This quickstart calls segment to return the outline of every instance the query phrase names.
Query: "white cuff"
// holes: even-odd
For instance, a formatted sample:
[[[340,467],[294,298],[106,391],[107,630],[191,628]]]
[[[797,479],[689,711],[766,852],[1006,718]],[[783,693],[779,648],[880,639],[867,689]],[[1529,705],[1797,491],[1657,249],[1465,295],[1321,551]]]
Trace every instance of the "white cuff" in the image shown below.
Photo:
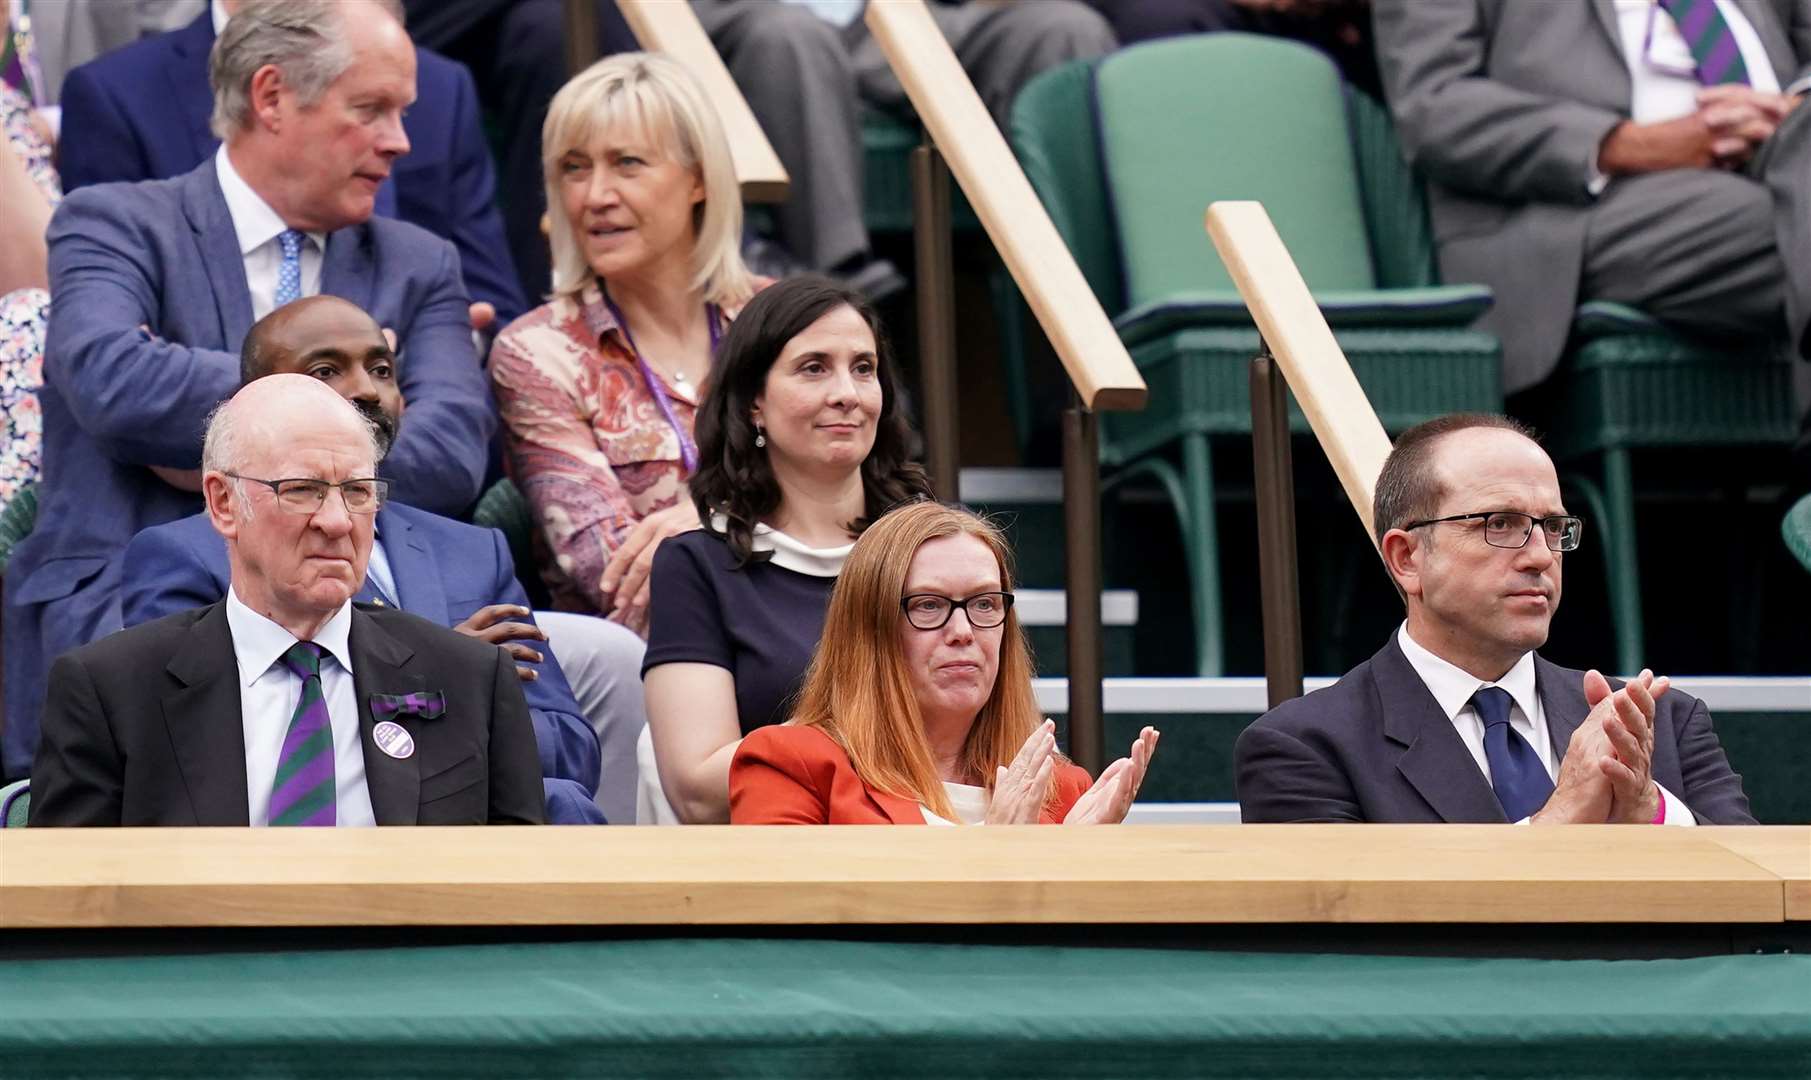
[[[1686,804],[1663,786],[1655,783],[1661,793],[1665,808],[1664,826],[1697,826],[1695,816]]]

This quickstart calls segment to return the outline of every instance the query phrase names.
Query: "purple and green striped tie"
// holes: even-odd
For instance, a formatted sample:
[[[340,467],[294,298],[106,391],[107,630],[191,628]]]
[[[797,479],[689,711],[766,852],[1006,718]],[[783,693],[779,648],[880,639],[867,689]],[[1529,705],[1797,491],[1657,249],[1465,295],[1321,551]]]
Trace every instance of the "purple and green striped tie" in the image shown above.
[[[1683,39],[1696,62],[1698,80],[1705,86],[1724,84],[1750,85],[1750,80],[1734,34],[1714,0],[1658,0],[1659,5],[1673,18]]]
[[[301,693],[284,740],[273,783],[268,818],[270,826],[335,826],[336,816],[333,736],[320,676],[323,648],[312,642],[298,642],[281,657],[282,664],[302,680]]]

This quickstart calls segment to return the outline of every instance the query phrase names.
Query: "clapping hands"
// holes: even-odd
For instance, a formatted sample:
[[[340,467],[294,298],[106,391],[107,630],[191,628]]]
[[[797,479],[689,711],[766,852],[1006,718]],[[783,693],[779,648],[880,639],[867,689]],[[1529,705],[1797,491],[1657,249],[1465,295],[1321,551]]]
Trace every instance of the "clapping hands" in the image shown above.
[[[1158,742],[1159,734],[1155,728],[1146,725],[1132,744],[1130,753],[1107,766],[1089,790],[1078,799],[1064,819],[1066,825],[1118,824],[1123,821],[1134,801]]]
[[[1057,761],[1054,722],[1047,720],[1031,733],[1011,764],[998,768],[986,824],[1036,824],[1047,800]],[[1085,825],[1122,823],[1143,781],[1160,734],[1153,728],[1146,726],[1132,744],[1129,755],[1112,762],[1090,788],[1072,806],[1063,824]]]

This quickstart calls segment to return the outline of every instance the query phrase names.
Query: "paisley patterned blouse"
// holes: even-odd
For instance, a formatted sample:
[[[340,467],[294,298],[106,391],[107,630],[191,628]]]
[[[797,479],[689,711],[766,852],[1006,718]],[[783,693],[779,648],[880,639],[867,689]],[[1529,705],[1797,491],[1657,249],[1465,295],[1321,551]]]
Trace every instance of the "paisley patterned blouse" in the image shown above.
[[[610,555],[644,515],[672,506],[687,493],[680,437],[663,413],[595,282],[575,297],[560,297],[518,318],[495,340],[488,365],[506,433],[511,475],[528,500],[548,557],[541,560],[542,574],[558,609],[607,613],[614,598],[604,596],[599,584]],[[699,390],[657,374],[675,419],[690,438],[699,401]],[[724,308],[724,319],[733,320],[740,308]]]

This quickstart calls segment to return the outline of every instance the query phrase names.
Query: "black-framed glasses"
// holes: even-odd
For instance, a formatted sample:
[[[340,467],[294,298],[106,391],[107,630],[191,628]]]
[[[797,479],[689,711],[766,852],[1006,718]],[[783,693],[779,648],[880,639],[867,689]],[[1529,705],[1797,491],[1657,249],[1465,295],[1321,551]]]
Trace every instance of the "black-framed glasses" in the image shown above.
[[[1409,523],[1402,528],[1410,529],[1443,523],[1482,521],[1484,541],[1495,548],[1519,549],[1525,546],[1535,527],[1539,523],[1547,547],[1554,552],[1568,552],[1578,549],[1582,539],[1583,519],[1577,516],[1559,515],[1540,517],[1513,511],[1490,511],[1460,514]]]
[[[386,499],[390,484],[387,480],[372,478],[355,478],[335,483],[309,478],[294,478],[269,480],[228,472],[228,476],[261,484],[272,489],[280,508],[290,513],[311,515],[319,511],[324,504],[330,489],[337,489],[348,512],[354,514],[371,514],[376,512]]]
[[[971,628],[986,629],[1001,626],[1014,602],[1014,594],[996,591],[976,594],[960,600],[930,593],[910,594],[901,599],[901,608],[911,625],[920,630],[938,630],[946,625],[956,610],[963,610]]]

